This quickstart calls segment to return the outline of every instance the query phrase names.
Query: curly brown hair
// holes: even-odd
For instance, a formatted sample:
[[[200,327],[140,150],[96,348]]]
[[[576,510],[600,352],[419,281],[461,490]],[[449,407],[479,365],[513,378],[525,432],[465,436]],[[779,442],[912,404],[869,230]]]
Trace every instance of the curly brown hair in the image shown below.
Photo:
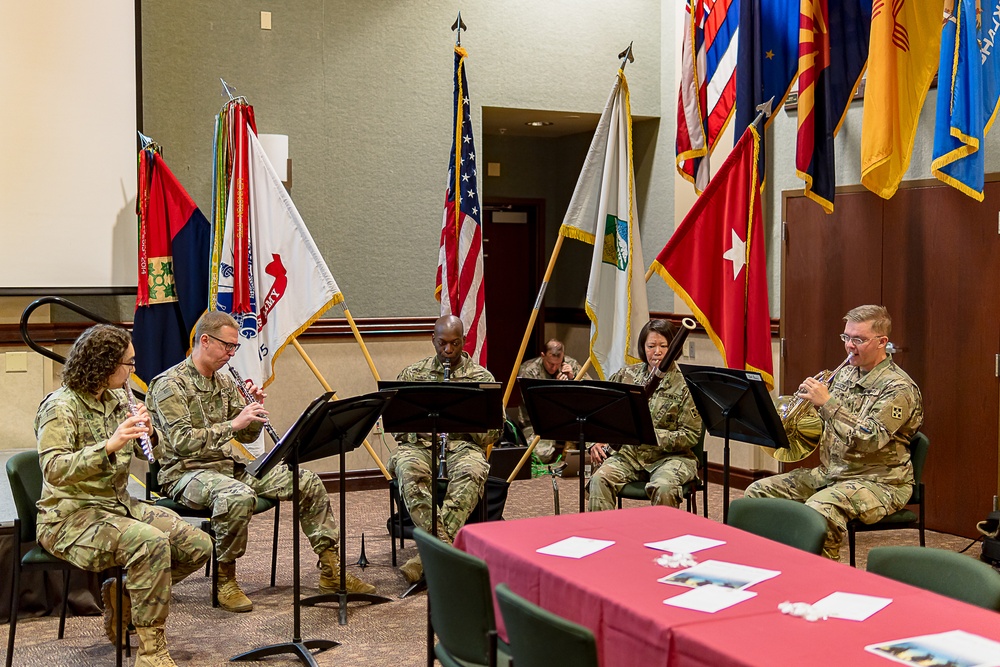
[[[131,342],[131,336],[126,330],[111,325],[99,324],[89,328],[75,341],[70,350],[63,370],[63,384],[70,389],[83,393],[94,394],[107,387],[108,378],[114,374]]]

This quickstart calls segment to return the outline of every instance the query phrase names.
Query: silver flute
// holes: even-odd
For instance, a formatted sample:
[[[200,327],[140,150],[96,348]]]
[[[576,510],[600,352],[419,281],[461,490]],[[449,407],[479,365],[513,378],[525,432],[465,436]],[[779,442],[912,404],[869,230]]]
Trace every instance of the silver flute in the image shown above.
[[[251,395],[242,377],[236,369],[230,365],[227,365],[228,370],[235,380],[241,395],[248,404],[257,402],[257,399]],[[268,421],[264,421],[263,426],[264,430],[268,433],[274,443],[278,442],[280,438]]]
[[[133,394],[130,383],[126,380],[123,387],[126,395],[129,411],[132,416],[136,416],[139,412],[138,405]],[[153,446],[147,433],[140,435],[141,448],[147,459],[151,462],[156,461],[153,451]],[[145,422],[138,422],[137,426],[141,427],[145,426]]]

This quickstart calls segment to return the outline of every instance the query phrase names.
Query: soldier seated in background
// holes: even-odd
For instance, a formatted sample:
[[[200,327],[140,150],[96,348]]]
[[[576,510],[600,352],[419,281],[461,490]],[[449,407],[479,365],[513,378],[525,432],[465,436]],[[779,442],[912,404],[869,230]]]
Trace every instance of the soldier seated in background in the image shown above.
[[[580,365],[575,359],[564,354],[564,345],[560,340],[552,339],[547,342],[542,355],[521,364],[518,373],[519,378],[563,380],[573,380],[580,371]],[[541,439],[532,452],[542,463],[550,463],[555,460],[560,450],[570,443]],[[526,411],[522,406],[517,410],[516,420],[529,444],[535,435]]]

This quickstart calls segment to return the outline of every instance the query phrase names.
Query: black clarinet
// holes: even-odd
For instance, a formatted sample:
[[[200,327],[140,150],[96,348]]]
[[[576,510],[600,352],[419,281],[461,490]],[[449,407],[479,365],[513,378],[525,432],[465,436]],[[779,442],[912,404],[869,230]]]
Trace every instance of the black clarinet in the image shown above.
[[[250,393],[243,379],[237,370],[230,365],[227,365],[228,370],[235,380],[240,393],[246,402],[249,404],[257,401]],[[268,433],[274,443],[276,443],[280,440],[280,436],[275,432],[269,421],[264,421],[263,426],[264,430]]]
[[[446,459],[448,440],[448,433],[443,433],[439,435],[440,446],[438,476],[439,479],[447,479],[446,463]],[[451,362],[446,358],[443,362],[444,371],[443,378],[443,382],[450,382]]]

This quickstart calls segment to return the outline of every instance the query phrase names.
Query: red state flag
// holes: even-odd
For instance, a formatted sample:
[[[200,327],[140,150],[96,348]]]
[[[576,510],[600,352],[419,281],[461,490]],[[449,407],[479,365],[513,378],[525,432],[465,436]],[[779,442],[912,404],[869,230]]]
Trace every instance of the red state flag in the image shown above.
[[[773,387],[772,361],[764,233],[758,179],[759,133],[750,125],[722,166],[658,255],[652,267],[691,309],[718,349],[727,367],[759,372],[769,387]]]

